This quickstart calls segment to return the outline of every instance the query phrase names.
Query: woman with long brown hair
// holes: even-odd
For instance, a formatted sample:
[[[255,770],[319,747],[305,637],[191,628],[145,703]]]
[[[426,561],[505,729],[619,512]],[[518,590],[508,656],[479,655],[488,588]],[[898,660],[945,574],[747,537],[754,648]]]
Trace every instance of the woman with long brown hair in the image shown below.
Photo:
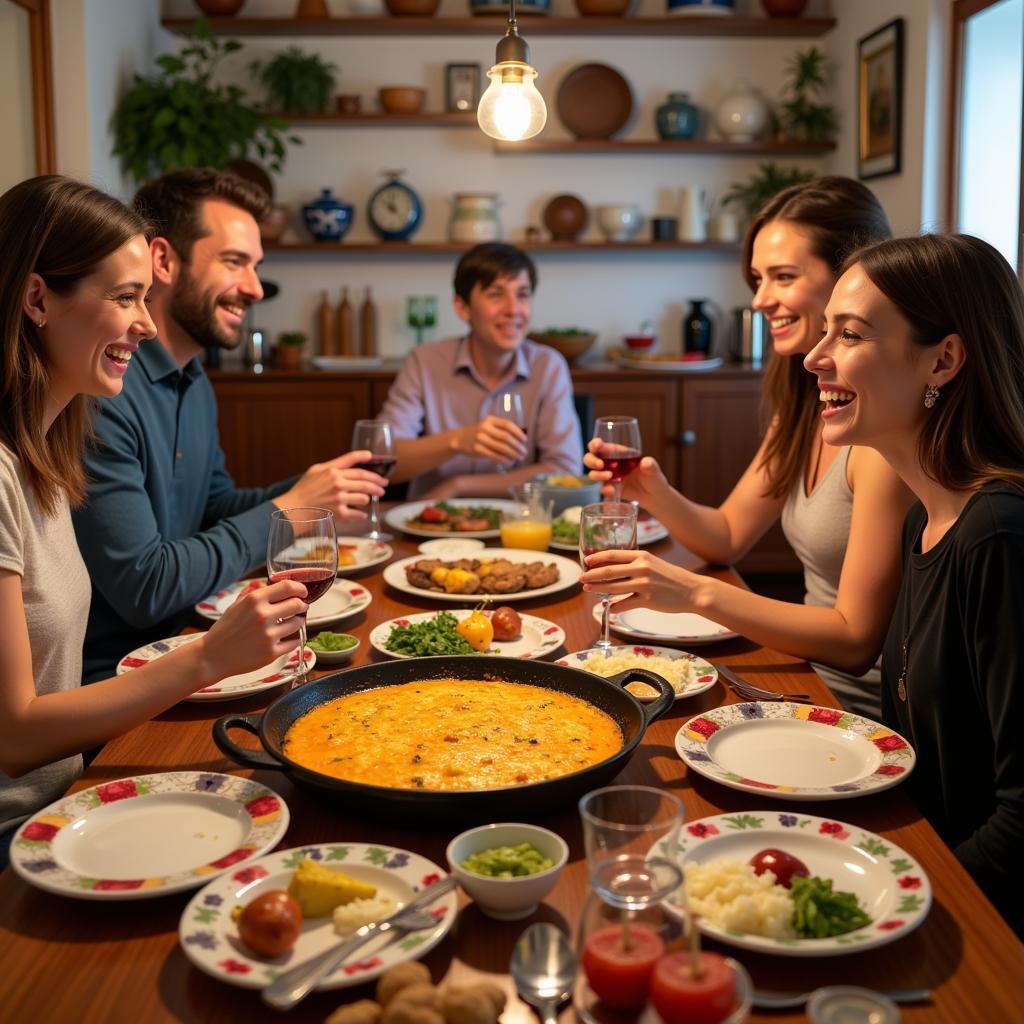
[[[14,825],[62,794],[82,769],[81,752],[132,728],[196,690],[227,676],[260,667],[290,650],[296,615],[305,610],[302,585],[285,581],[240,599],[206,635],[129,674],[81,688],[82,647],[90,599],[89,580],[71,527],[70,506],[83,500],[86,485],[81,460],[88,433],[86,396],[117,395],[134,351],[156,332],[144,304],[153,277],[145,222],[116,200],[84,184],[56,175],[26,180],[0,196],[0,637],[0,864]]]
[[[764,392],[768,428],[756,457],[720,507],[699,506],[670,486],[654,459],[647,457],[623,483],[623,498],[634,499],[664,523],[682,544],[711,563],[728,564],[739,560],[780,516],[787,537],[804,566],[806,596],[804,606],[768,599],[673,565],[646,552],[606,552],[589,557],[584,587],[630,596],[615,605],[618,611],[640,606],[669,611],[696,611],[761,644],[808,659],[846,707],[874,718],[880,714],[878,657],[898,584],[899,527],[911,497],[892,470],[872,449],[834,449],[822,444],[817,392],[801,361],[821,337],[824,310],[846,254],[857,246],[890,237],[888,219],[874,195],[864,185],[844,177],[825,177],[784,190],[762,207],[748,229],[743,246],[744,274],[754,293],[753,304],[769,322],[774,351],[765,374]],[[608,479],[594,441],[585,459],[595,478]]]
[[[902,538],[902,583],[882,651],[883,720],[909,738],[919,759],[908,784],[927,818],[1019,934],[1024,935],[1024,888],[1020,873],[1024,834],[1024,749],[1020,742],[1024,705],[1024,288],[1004,258],[989,244],[971,236],[933,236],[887,241],[853,255],[827,306],[827,332],[805,361],[823,398],[823,437],[829,445],[869,445],[882,455],[918,498],[906,517]]]

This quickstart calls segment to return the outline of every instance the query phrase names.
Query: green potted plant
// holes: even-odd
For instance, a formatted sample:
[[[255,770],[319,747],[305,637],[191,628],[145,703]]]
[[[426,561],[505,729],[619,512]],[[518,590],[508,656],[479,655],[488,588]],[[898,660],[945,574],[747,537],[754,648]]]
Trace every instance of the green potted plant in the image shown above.
[[[291,113],[315,113],[323,111],[327,107],[335,88],[337,67],[332,63],[325,62],[318,54],[304,53],[300,48],[292,46],[265,61],[252,61],[250,68],[257,80],[266,89],[268,109]]]
[[[232,159],[255,155],[279,172],[285,157],[285,142],[300,143],[296,136],[283,136],[288,127],[285,121],[270,117],[247,100],[245,91],[238,86],[214,83],[214,74],[222,58],[241,49],[241,44],[232,40],[219,40],[211,36],[208,20],[201,17],[181,54],[166,54],[157,58],[159,73],[148,77],[137,75],[121,97],[114,114],[114,155],[120,157],[124,169],[140,182],[170,169],[193,166],[223,167]]]
[[[793,185],[811,180],[815,175],[797,168],[781,168],[773,162],[761,162],[758,171],[744,182],[734,182],[722,199],[722,205],[736,204],[741,208],[746,220],[751,219],[765,202],[782,190]]]
[[[814,46],[805,51],[798,51],[787,63],[781,115],[784,132],[790,138],[801,141],[824,142],[834,137],[838,126],[837,113],[832,105],[820,102],[828,86],[827,66],[825,54]]]
[[[277,369],[286,370],[296,370],[300,367],[304,347],[307,340],[305,334],[298,332],[284,332],[279,335],[275,352],[275,365]]]

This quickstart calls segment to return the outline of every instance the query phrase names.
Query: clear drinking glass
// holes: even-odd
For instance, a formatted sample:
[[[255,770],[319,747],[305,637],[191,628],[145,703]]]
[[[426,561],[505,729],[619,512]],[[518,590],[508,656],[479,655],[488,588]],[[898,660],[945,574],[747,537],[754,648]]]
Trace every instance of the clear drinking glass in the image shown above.
[[[621,502],[621,481],[636,468],[642,458],[642,444],[638,420],[631,416],[605,416],[596,418],[594,426],[594,438],[601,442],[597,455],[603,460],[605,469],[611,473],[611,482],[613,486],[612,502]]]
[[[371,458],[361,464],[365,468],[387,478],[394,469],[397,459],[395,454],[391,426],[387,421],[379,420],[357,420],[354,426],[352,438],[352,451],[366,449],[371,452]],[[377,495],[370,495],[369,521],[370,529],[365,536],[377,542],[391,540],[391,535],[380,530],[379,513],[379,501]]]
[[[496,399],[494,415],[512,422],[525,432],[527,427],[522,397],[518,392],[510,391],[500,392]],[[498,463],[498,472],[505,472],[511,467]]]
[[[306,602],[309,606],[329,590],[336,577],[338,561],[338,547],[334,516],[329,510],[312,507],[299,507],[272,512],[267,551],[267,571],[270,582],[275,583],[285,579],[295,580],[303,584],[307,591]],[[306,613],[299,616],[299,654],[292,685],[304,683],[308,679],[305,656],[306,636]]]
[[[634,550],[637,546],[637,509],[633,504],[620,502],[604,502],[584,506],[581,513],[579,535],[579,553],[582,566],[587,569],[586,557],[603,550]],[[602,613],[601,635],[594,645],[609,654],[612,647],[609,622],[610,606],[610,594],[601,593]]]

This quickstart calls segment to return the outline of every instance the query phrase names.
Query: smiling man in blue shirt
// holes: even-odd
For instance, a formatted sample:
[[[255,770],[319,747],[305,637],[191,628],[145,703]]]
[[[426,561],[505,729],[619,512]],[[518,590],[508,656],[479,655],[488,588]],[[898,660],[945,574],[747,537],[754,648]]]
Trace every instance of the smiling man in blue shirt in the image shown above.
[[[371,453],[353,452],[311,467],[302,476],[262,489],[237,489],[228,473],[218,438],[215,396],[198,358],[205,347],[234,348],[240,343],[245,310],[264,295],[256,272],[263,255],[257,222],[270,208],[266,194],[231,174],[200,169],[172,172],[144,186],[135,197],[135,207],[154,222],[151,314],[159,335],[138,348],[117,401],[103,400],[94,421],[97,440],[86,461],[90,482],[87,503],[73,515],[77,539],[92,580],[93,592],[84,652],[83,676],[86,682],[112,674],[119,658],[137,646],[176,634],[188,618],[193,605],[209,593],[238,579],[264,562],[270,517],[275,508],[315,506],[331,509],[339,519],[363,518],[369,494],[382,494],[386,480],[358,467]]]

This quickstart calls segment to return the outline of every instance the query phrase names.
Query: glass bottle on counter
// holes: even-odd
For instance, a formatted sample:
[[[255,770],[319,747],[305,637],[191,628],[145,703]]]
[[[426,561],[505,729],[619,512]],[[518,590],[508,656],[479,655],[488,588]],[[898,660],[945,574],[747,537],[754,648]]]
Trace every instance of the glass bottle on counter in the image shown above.
[[[337,321],[336,326],[337,330],[336,349],[338,356],[351,356],[355,354],[354,316],[353,309],[348,297],[348,287],[343,287],[337,311]]]
[[[712,322],[703,309],[706,299],[690,299],[691,307],[684,321],[683,344],[685,353],[698,353],[706,358],[710,356],[712,341]]]
[[[319,355],[328,356],[335,354],[335,339],[332,327],[332,318],[333,312],[328,299],[328,292],[324,289],[318,309],[317,316],[318,342]]]
[[[359,320],[360,326],[360,337],[361,355],[366,356],[377,356],[377,311],[372,299],[371,288],[367,286],[364,300],[360,308]]]

